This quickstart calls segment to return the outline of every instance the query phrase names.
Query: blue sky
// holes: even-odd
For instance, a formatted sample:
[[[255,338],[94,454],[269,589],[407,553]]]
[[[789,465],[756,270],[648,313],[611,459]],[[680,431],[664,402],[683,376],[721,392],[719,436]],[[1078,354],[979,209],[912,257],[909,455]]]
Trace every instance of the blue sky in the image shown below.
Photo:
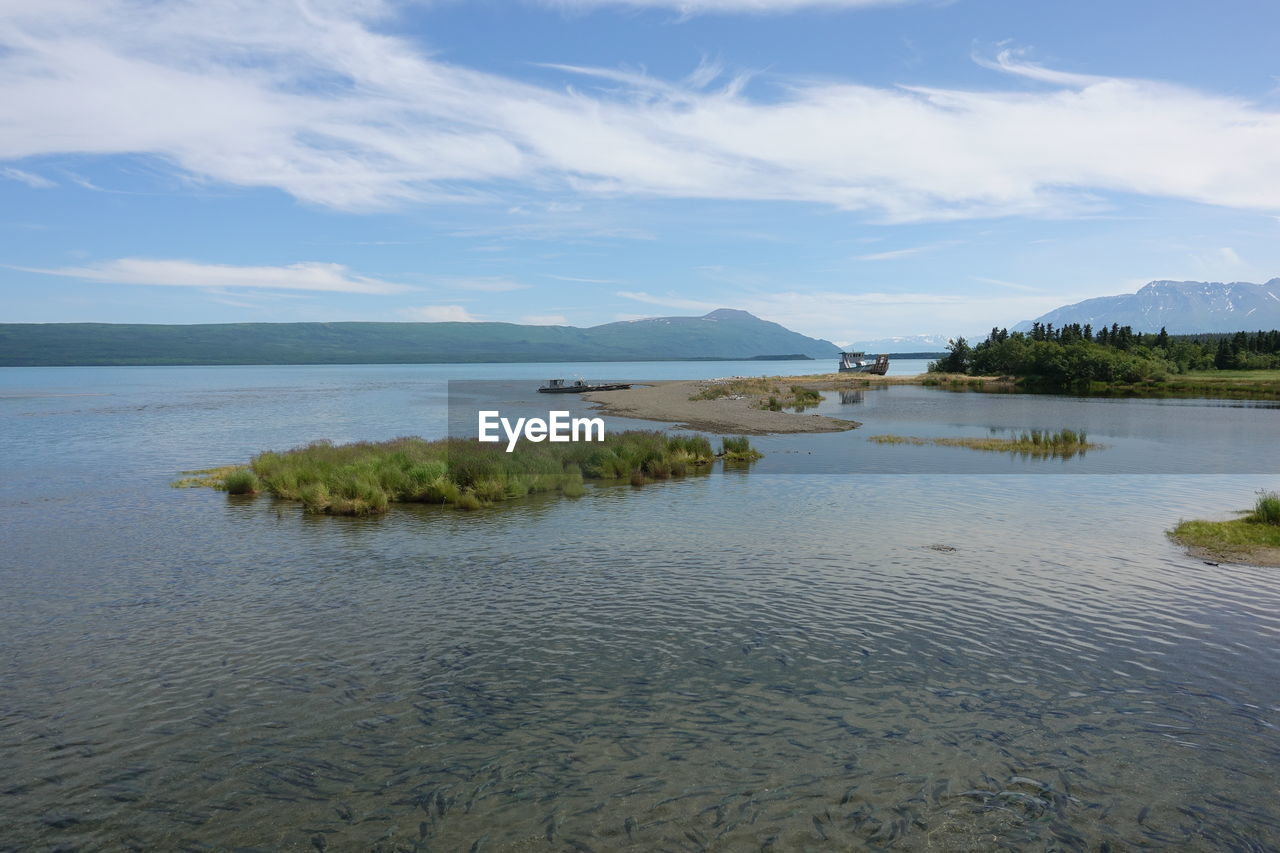
[[[1133,290],[1152,278],[1263,281],[1280,273],[1280,3],[1103,2],[795,0],[429,0],[51,1],[0,5],[0,322],[221,322],[327,320],[487,320],[588,325],[620,319],[736,307],[837,342],[911,334],[968,334],[1030,318],[1066,302]]]

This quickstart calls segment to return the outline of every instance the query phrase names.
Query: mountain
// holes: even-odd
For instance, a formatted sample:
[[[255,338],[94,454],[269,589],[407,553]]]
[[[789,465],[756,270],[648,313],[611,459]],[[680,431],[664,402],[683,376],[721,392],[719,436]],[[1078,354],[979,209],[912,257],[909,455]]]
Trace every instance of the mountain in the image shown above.
[[[947,350],[949,339],[944,335],[915,335],[871,340],[856,340],[849,345],[850,351],[861,351],[869,353],[899,353],[942,352]]]
[[[840,349],[828,341],[810,338],[740,310],[720,309],[700,317],[665,317],[613,323],[587,328],[560,326],[527,326],[505,323],[280,323],[191,325],[73,324],[0,324],[0,366],[58,365],[388,363],[623,361],[698,359],[746,359],[762,356],[801,354],[821,358],[834,358]]]
[[[1115,324],[1132,326],[1135,332],[1158,332],[1163,326],[1172,334],[1237,331],[1280,328],[1280,278],[1274,278],[1263,284],[1236,282],[1152,281],[1135,293],[1090,299],[1056,309],[1037,318],[1036,322],[1051,323],[1058,327],[1070,323],[1092,324],[1095,328]],[[1029,331],[1032,323],[1027,322],[1017,325],[1014,330]]]

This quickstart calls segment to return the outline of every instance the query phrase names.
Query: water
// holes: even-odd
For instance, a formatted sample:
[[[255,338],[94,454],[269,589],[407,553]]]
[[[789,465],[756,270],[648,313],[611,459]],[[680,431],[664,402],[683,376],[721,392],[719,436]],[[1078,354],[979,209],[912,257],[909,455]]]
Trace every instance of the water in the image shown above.
[[[6,517],[0,595],[0,849],[695,850],[1280,849],[1275,767],[1280,766],[1280,600],[1275,569],[1207,565],[1168,543],[1162,532],[1184,517],[1225,517],[1277,478],[1237,473],[1149,476],[1130,473],[1151,440],[1171,454],[1195,454],[1194,433],[1168,424],[1207,421],[1235,437],[1238,456],[1265,466],[1275,442],[1274,409],[987,396],[895,387],[859,404],[865,427],[845,434],[761,438],[769,455],[752,471],[728,471],[650,486],[590,489],[582,500],[533,499],[471,514],[416,506],[366,520],[303,517],[294,506],[167,486],[174,473],[320,437],[373,439],[443,429],[444,378],[575,375],[539,365],[0,370],[0,504]],[[877,472],[863,436],[873,430],[921,435],[1005,427],[1071,416],[1133,439],[1078,461],[1112,458],[1107,476],[1073,475],[1061,465],[1042,476]],[[816,447],[860,465],[859,474],[799,473]],[[746,373],[719,363],[665,364],[670,376]],[[582,376],[632,375],[630,366],[581,366]],[[954,459],[1008,459],[950,448]]]

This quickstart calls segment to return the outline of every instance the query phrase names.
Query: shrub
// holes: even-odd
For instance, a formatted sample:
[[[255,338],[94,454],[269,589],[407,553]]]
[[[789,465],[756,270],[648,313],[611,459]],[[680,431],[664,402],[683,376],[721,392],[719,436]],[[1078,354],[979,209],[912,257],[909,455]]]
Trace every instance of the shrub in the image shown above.
[[[249,469],[237,469],[227,474],[223,480],[223,487],[230,495],[253,495],[259,493],[261,484],[257,475]]]

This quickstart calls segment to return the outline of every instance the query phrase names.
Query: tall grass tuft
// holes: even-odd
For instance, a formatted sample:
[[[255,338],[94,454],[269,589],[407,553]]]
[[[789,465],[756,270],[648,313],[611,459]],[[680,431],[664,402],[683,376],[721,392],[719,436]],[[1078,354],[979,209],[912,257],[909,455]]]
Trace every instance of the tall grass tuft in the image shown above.
[[[1280,526],[1280,494],[1273,492],[1262,492],[1257,500],[1252,518],[1257,522]]]
[[[223,486],[230,495],[254,495],[260,491],[261,484],[259,478],[252,470],[241,468],[226,474],[223,480]]]
[[[749,439],[744,436],[731,437],[727,436],[722,438],[722,448],[721,457],[727,461],[752,461],[761,458],[763,454],[751,447]]]

